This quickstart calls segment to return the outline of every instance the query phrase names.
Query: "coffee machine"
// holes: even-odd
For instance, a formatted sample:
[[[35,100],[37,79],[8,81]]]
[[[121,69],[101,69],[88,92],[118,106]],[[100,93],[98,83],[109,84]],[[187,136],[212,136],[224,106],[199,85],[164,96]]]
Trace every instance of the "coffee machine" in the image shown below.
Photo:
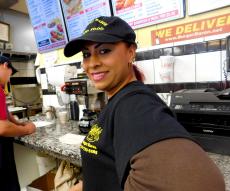
[[[97,118],[98,115],[101,110],[105,105],[107,101],[106,97],[104,92],[101,91],[96,89],[92,83],[86,76],[83,77],[80,77],[72,79],[66,80],[65,83],[64,87],[62,89],[68,94],[75,95],[76,100],[71,101],[70,103],[70,107],[71,119],[74,120],[79,120],[79,128],[82,133],[88,133],[91,127],[94,123]]]

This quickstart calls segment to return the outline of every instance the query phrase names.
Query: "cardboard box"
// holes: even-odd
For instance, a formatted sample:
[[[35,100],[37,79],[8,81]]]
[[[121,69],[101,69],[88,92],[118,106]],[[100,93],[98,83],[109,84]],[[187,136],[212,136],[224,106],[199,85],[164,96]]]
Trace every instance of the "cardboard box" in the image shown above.
[[[29,185],[27,187],[27,191],[49,191],[54,190],[54,181],[55,173],[51,171],[48,172],[48,173],[40,177],[35,180]]]

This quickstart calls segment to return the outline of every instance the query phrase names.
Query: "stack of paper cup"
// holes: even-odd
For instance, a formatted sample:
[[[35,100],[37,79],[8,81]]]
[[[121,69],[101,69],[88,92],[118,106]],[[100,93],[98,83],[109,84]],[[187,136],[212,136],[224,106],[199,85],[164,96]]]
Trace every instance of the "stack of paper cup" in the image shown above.
[[[175,57],[173,56],[160,56],[161,65],[160,70],[160,77],[161,81],[165,83],[172,82],[174,81],[174,67]]]

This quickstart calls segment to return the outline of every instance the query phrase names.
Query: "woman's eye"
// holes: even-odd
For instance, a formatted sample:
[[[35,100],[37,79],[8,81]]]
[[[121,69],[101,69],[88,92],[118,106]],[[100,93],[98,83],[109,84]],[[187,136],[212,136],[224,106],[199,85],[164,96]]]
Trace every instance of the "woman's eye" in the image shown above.
[[[90,57],[90,53],[88,52],[83,52],[83,58],[87,58]]]
[[[100,52],[100,54],[105,54],[110,52],[112,50],[108,49],[102,49],[98,52]]]

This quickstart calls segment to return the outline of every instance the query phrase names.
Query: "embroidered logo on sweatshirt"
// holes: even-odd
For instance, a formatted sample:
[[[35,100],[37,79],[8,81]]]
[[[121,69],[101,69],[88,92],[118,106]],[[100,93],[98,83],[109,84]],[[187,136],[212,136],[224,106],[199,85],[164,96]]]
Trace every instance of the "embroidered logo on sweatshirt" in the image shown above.
[[[80,147],[82,150],[88,153],[97,155],[98,154],[98,150],[96,146],[93,143],[98,141],[100,138],[100,134],[101,134],[103,129],[96,124],[94,124],[91,128],[91,129],[88,134],[86,138],[82,143]]]

